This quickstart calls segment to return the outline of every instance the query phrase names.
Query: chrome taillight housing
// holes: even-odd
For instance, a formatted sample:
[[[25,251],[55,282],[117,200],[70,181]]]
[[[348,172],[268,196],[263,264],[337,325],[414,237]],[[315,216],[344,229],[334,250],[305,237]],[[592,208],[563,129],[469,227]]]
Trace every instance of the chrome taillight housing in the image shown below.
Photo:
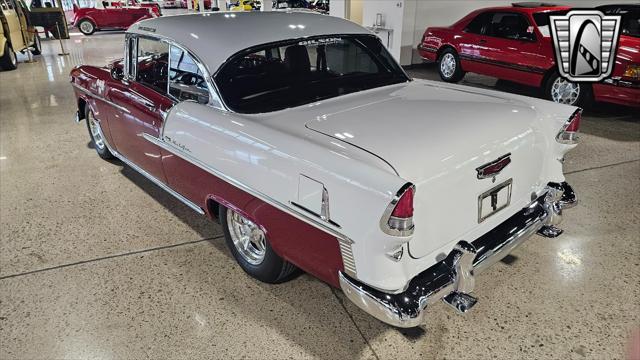
[[[581,119],[582,109],[577,109],[572,115],[566,122],[561,130],[556,137],[556,140],[560,143],[570,145],[578,143],[579,139],[579,131]]]
[[[404,237],[412,235],[414,230],[413,215],[414,210],[413,205],[413,201],[415,193],[415,187],[412,183],[407,183],[398,191],[386,209],[380,221],[380,227],[386,234],[400,237]]]

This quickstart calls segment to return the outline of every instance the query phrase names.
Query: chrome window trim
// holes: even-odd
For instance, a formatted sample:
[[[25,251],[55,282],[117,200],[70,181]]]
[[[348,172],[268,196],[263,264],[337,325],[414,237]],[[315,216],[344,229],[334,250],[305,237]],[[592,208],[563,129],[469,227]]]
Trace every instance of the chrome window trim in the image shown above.
[[[209,103],[206,105],[213,108],[227,112],[231,112],[226,105],[220,95],[219,90],[211,78],[211,73],[205,64],[196,53],[192,51],[187,47],[180,44],[170,37],[158,34],[151,35],[132,33],[126,33],[129,35],[138,37],[140,36],[154,38],[165,41],[171,46],[174,46],[190,54],[202,73],[208,86],[210,98]],[[212,99],[217,99],[218,105],[214,104]]]

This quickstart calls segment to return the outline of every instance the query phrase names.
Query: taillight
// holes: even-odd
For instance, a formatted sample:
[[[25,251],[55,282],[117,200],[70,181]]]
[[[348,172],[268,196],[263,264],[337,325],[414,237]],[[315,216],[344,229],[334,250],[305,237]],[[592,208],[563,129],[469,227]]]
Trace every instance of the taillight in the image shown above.
[[[558,134],[556,139],[559,143],[566,144],[577,144],[579,140],[579,131],[580,123],[581,119],[582,109],[577,109],[574,113],[565,124],[562,129]]]
[[[622,76],[628,78],[634,79],[635,80],[639,80],[640,78],[640,65],[638,64],[631,64],[626,67],[625,71]]]
[[[381,227],[384,232],[393,236],[408,236],[412,235],[414,230],[413,215],[414,210],[413,205],[413,201],[415,193],[415,187],[411,184],[408,183],[400,189],[385,211],[381,219]]]

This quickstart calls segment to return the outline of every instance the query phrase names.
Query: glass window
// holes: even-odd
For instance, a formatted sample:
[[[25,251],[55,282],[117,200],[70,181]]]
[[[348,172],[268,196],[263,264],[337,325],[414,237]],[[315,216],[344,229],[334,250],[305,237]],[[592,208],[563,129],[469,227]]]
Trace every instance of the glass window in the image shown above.
[[[469,23],[465,29],[466,32],[477,34],[485,34],[487,26],[489,23],[493,13],[486,13],[481,14],[477,16]]]
[[[544,37],[550,37],[550,16],[557,16],[566,15],[568,12],[568,10],[564,10],[562,11],[558,11],[542,12],[533,14],[534,20],[540,31]]]
[[[511,13],[495,13],[492,18],[487,30],[487,35],[497,37],[516,40],[534,40],[533,28],[529,24],[527,20],[521,14]]]
[[[327,36],[282,42],[276,45],[266,45],[255,50],[243,52],[237,55],[218,72],[215,79],[225,102],[232,110],[243,113],[258,113],[280,110],[350,93],[407,81],[407,77],[376,36],[361,35],[359,36]]]
[[[190,54],[177,47],[173,46],[171,48],[169,79],[169,94],[180,101],[193,100],[199,103],[204,104],[209,103],[209,90],[204,77],[197,64]]]
[[[168,84],[168,68],[169,48],[168,44],[159,40],[142,37],[139,37],[137,47],[137,57],[136,80],[140,83],[150,87],[159,92],[166,93]]]

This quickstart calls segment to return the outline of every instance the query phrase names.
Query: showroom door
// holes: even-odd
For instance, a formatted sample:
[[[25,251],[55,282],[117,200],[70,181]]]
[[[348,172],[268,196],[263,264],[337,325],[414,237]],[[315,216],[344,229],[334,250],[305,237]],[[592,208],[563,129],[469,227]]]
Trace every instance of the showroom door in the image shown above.
[[[136,67],[134,81],[120,82],[113,87],[110,92],[110,100],[121,107],[110,120],[110,128],[117,150],[128,159],[161,181],[166,183],[166,179],[163,171],[160,148],[144,138],[143,134],[148,134],[158,138],[164,119],[163,114],[174,105],[174,101],[167,97],[169,44],[152,38],[139,37],[137,43],[137,60],[130,63]],[[135,44],[135,40],[128,43]]]

